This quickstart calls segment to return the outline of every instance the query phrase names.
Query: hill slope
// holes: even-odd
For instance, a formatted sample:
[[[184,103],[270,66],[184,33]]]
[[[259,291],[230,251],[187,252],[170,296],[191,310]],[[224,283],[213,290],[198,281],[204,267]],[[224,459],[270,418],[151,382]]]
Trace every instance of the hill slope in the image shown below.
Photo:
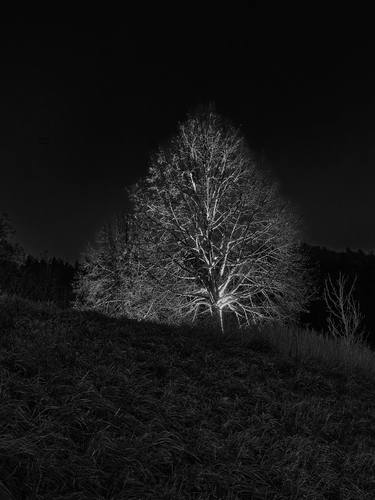
[[[359,375],[348,376],[314,361],[295,363],[273,349],[257,335],[242,339],[237,336],[224,337],[192,329],[181,330],[125,320],[112,320],[97,313],[50,310],[16,299],[0,298],[0,478],[17,499],[236,499],[373,499],[375,495],[375,390],[373,382]]]

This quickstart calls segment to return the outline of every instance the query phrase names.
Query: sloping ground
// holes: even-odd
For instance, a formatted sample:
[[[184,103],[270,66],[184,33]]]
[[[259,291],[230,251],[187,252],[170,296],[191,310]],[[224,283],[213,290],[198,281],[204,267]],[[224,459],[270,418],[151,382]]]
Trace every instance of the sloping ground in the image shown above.
[[[283,358],[266,344],[255,339],[224,338],[190,329],[180,330],[124,320],[112,320],[95,313],[47,311],[22,301],[2,298],[0,304],[0,478],[17,499],[271,499],[375,499],[375,391],[373,382],[359,376],[350,378],[313,363],[297,366]]]

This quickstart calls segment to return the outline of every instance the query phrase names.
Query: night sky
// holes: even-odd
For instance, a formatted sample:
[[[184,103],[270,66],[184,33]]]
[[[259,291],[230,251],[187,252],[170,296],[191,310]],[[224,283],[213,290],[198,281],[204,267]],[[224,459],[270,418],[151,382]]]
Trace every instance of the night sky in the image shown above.
[[[296,205],[305,222],[307,242],[337,249],[375,249],[375,93],[374,44],[365,28],[342,25],[338,30],[300,21],[293,31],[271,25],[268,17],[255,21],[243,12],[238,15],[239,27],[229,32],[217,28],[215,33],[198,38],[194,27],[182,33],[176,26],[172,33],[129,35],[128,26],[117,24],[7,24],[1,26],[0,133],[0,210],[8,213],[16,230],[16,236],[27,252],[39,257],[42,252],[74,262],[103,222],[115,212],[126,208],[125,187],[145,173],[150,152],[176,131],[177,122],[197,106],[215,102],[217,111],[240,126],[251,147],[264,155],[281,185],[283,191]]]

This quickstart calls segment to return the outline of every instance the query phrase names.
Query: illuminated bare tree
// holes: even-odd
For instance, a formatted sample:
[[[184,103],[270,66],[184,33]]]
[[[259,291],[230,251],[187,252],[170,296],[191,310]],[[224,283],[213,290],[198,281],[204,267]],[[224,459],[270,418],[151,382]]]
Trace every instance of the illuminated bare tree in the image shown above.
[[[293,318],[302,310],[308,294],[307,286],[308,282],[304,259],[299,250],[298,221],[288,203],[282,200],[276,185],[256,161],[238,130],[210,109],[191,116],[180,126],[177,134],[166,147],[159,149],[152,159],[148,176],[134,187],[131,196],[138,225],[143,228],[143,252],[145,267],[162,288],[178,299],[179,316],[194,319],[208,313],[217,318],[223,332],[225,312],[235,317],[240,325],[275,319],[282,321]]]
[[[125,316],[132,319],[143,320],[166,321],[173,318],[173,310],[168,309],[167,304],[173,305],[173,301],[168,301],[163,290],[157,287],[157,283],[151,281],[145,271],[144,260],[140,256],[141,245],[139,245],[140,233],[137,227],[135,219],[129,214],[122,214],[116,216],[102,227],[96,237],[94,244],[88,246],[81,256],[79,271],[74,286],[76,298],[75,308],[90,308],[115,317]]]
[[[365,335],[361,328],[363,317],[360,311],[359,303],[354,299],[353,292],[357,277],[354,278],[352,284],[350,285],[347,277],[340,273],[335,283],[330,275],[325,281],[324,294],[324,298],[328,312],[328,328],[330,333],[333,337],[343,339],[346,344],[363,343],[365,340]]]
[[[114,316],[118,316],[126,314],[133,317],[146,317],[151,313],[152,307],[149,303],[145,310],[145,300],[140,301],[140,291],[138,285],[142,283],[141,273],[136,264],[136,232],[131,219],[125,215],[118,215],[110,222],[105,224],[97,234],[94,245],[88,245],[86,250],[81,256],[79,271],[75,284],[76,301],[75,306],[80,307],[85,306]],[[143,289],[143,300],[147,296],[147,292]]]

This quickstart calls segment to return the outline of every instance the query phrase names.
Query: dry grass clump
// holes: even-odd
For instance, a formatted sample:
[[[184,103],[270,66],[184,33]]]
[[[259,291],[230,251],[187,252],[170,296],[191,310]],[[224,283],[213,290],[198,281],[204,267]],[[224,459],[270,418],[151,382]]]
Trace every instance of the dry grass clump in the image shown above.
[[[333,369],[337,369],[342,373],[349,375],[356,373],[368,378],[375,380],[375,353],[368,346],[365,342],[355,342],[351,344],[347,343],[345,338],[338,337],[334,338],[327,335],[319,334],[313,330],[296,328],[284,328],[272,327],[253,332],[257,337],[270,344],[277,352],[281,353],[284,357],[293,359],[297,362],[301,361],[305,362],[312,361],[325,364],[324,365]]]
[[[305,355],[295,362],[293,352],[280,351],[282,332],[249,333],[247,337],[214,335],[192,328],[177,329],[125,320],[113,320],[96,313],[69,311],[51,313],[30,318],[30,304],[20,309],[14,323],[2,323],[7,310],[15,306],[8,300],[0,302],[0,466],[2,480],[17,499],[168,499],[172,500],[205,499],[373,499],[375,488],[373,473],[375,462],[375,391],[372,381],[353,371],[349,377],[345,370]]]

